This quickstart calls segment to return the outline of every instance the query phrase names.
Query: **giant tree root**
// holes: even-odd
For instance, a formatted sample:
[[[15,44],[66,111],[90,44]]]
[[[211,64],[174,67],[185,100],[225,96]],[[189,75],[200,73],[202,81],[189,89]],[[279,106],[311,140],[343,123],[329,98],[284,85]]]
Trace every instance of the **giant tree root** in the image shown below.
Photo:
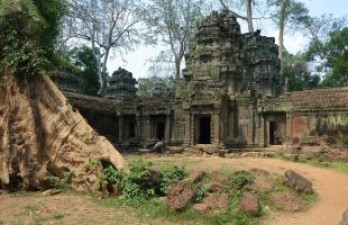
[[[89,160],[96,159],[113,165],[118,169],[124,169],[126,165],[122,157],[107,139],[96,134],[80,114],[73,109],[52,81],[45,75],[29,76],[8,74],[6,75],[7,83],[0,88],[0,188],[9,189],[39,190],[49,188],[50,183],[47,179],[48,175],[63,178],[68,171],[72,174],[72,183],[75,188],[81,190],[89,189],[101,174],[102,166],[97,166],[92,169],[83,167]]]

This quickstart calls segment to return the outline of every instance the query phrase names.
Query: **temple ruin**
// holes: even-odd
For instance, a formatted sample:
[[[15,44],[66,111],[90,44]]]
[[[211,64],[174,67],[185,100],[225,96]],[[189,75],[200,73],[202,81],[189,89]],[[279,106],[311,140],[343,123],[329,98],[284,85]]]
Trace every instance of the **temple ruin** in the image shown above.
[[[186,67],[183,71],[183,82],[177,84],[175,96],[159,95],[152,98],[141,98],[136,96],[136,82],[131,73],[121,68],[111,77],[105,98],[99,98],[82,95],[77,89],[73,91],[72,85],[59,80],[58,84],[71,104],[76,108],[99,133],[106,136],[120,149],[130,150],[144,146],[146,142],[153,140],[163,140],[169,146],[177,146],[190,147],[198,145],[206,145],[217,151],[224,149],[262,147],[287,143],[292,146],[303,144],[313,145],[322,140],[329,142],[346,144],[345,136],[348,132],[348,88],[323,89],[295,92],[284,91],[285,79],[279,75],[280,64],[277,55],[277,48],[274,38],[262,36],[259,31],[243,34],[235,17],[226,12],[213,12],[211,15],[199,22],[197,32],[191,41],[186,59]]]

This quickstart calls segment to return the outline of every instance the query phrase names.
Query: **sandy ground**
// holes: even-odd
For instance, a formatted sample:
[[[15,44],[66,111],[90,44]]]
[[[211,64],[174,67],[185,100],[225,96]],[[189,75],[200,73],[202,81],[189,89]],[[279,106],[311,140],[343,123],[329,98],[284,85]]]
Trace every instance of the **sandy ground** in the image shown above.
[[[295,163],[272,159],[259,159],[253,158],[231,159],[218,158],[214,157],[210,158],[179,157],[172,157],[148,158],[151,160],[166,164],[175,162],[179,165],[184,165],[189,169],[197,169],[214,170],[223,168],[237,170],[243,169],[258,168],[264,169],[272,172],[283,173],[287,170],[291,169],[300,173],[311,180],[314,188],[319,195],[320,199],[314,206],[304,212],[272,214],[265,218],[264,223],[270,225],[337,225],[341,218],[343,213],[348,207],[348,176],[343,174],[302,164]],[[96,224],[123,224],[138,225],[142,224],[165,225],[170,225],[175,223],[167,221],[163,218],[159,218],[155,220],[151,220],[144,215],[139,215],[131,209],[126,207],[116,208],[110,208],[99,205],[90,197],[77,195],[61,194],[55,196],[45,197],[40,193],[21,193],[16,195],[0,194],[0,225],[41,224],[77,224],[81,225]]]

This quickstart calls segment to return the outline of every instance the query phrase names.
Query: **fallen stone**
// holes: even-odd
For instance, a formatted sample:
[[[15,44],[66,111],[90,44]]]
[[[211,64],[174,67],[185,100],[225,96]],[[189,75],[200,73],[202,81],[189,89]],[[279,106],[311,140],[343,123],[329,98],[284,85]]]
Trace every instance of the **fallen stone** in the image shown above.
[[[193,189],[191,184],[181,181],[177,182],[175,182],[169,185],[168,192],[168,204],[171,209],[175,211],[181,211],[187,207],[187,206],[191,201],[194,197],[195,193]]]
[[[160,141],[156,142],[156,143],[152,149],[153,152],[162,153],[164,153],[165,147],[164,148],[164,143],[163,141]]]
[[[250,215],[255,216],[260,216],[260,207],[259,198],[256,194],[249,192],[244,192],[240,200],[238,205],[240,212]]]
[[[143,148],[139,148],[136,150],[140,153],[149,153],[152,151],[149,149]]]
[[[192,182],[193,183],[197,183],[201,181],[202,181],[203,177],[204,177],[205,173],[204,171],[194,171],[192,172],[188,175],[188,176],[187,180]]]
[[[250,172],[256,175],[261,175],[265,176],[269,175],[269,172],[265,170],[257,168],[254,168],[250,169]]]
[[[223,189],[222,185],[217,183],[213,183],[213,185],[212,183],[208,189],[209,192],[212,193],[219,192]]]
[[[228,180],[227,176],[222,173],[218,171],[213,171],[211,174],[211,178],[215,181],[221,183],[226,183]]]
[[[267,177],[261,176],[257,176],[256,174],[254,181],[253,179],[253,183],[250,186],[251,189],[263,192],[267,192],[272,190],[273,188],[273,184],[269,179],[268,181]]]
[[[202,214],[210,213],[211,212],[220,211],[228,208],[228,203],[229,199],[228,194],[225,193],[218,196],[219,195],[209,195],[203,199],[202,203],[195,204],[192,208]]]
[[[285,172],[285,184],[294,190],[298,191],[299,192],[312,192],[313,190],[312,186],[312,182],[305,178],[299,174],[291,170],[289,170]]]
[[[228,194],[226,193],[222,194],[217,198],[216,204],[216,208],[219,209],[224,209],[228,208],[229,198]]]
[[[47,190],[43,192],[42,191],[42,195],[46,197],[51,196],[58,194],[62,192],[62,190],[59,190],[49,189]]]
[[[166,151],[168,154],[172,154],[183,153],[184,151],[184,147],[178,146],[168,146],[166,147]]]
[[[303,207],[301,201],[295,194],[291,193],[273,193],[270,195],[270,199],[273,204],[275,207],[284,211],[291,212],[295,212],[300,211]]]
[[[348,208],[344,213],[342,219],[338,225],[348,225]]]
[[[193,209],[199,213],[204,214],[206,214],[210,212],[211,208],[210,204],[204,203],[200,203],[193,205]]]

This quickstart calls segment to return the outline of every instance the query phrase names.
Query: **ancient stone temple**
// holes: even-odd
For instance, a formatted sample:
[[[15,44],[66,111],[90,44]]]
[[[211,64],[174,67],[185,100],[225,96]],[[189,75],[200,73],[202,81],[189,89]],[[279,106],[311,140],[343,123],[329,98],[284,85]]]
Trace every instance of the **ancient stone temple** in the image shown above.
[[[107,88],[105,98],[118,100],[131,99],[135,97],[136,95],[137,88],[135,86],[137,82],[136,79],[133,78],[132,73],[120,67],[118,70],[113,73],[108,83],[109,86]]]
[[[215,12],[198,23],[197,31],[190,43],[189,50],[186,56],[186,67],[183,72],[184,79],[181,84],[177,84],[175,96],[154,94],[152,98],[144,98],[136,97],[136,82],[131,73],[121,68],[112,75],[105,98],[95,98],[71,92],[64,93],[74,107],[78,109],[98,132],[106,136],[121,149],[131,149],[144,146],[148,142],[152,140],[164,140],[166,145],[190,147],[198,145],[203,145],[215,150],[248,147],[261,147],[287,143],[294,145],[301,143],[311,143],[323,138],[334,140],[342,139],[348,132],[348,88],[305,91],[288,93],[284,91],[284,78],[279,75],[279,62],[274,38],[262,36],[259,31],[244,34],[240,33],[240,27],[235,17],[227,12]]]
[[[279,63],[277,56],[277,48],[274,42],[274,38],[260,36],[259,31],[255,33],[241,34],[239,25],[235,17],[227,13],[219,13],[215,12],[198,24],[198,32],[190,43],[190,48],[186,60],[187,65],[184,74],[185,81],[181,94],[183,101],[180,109],[182,117],[176,119],[174,129],[174,140],[188,146],[199,144],[212,144],[218,147],[222,145],[226,147],[241,146],[255,146],[264,144],[260,137],[260,121],[263,117],[257,114],[257,99],[277,96],[280,92],[283,80],[278,77]]]

